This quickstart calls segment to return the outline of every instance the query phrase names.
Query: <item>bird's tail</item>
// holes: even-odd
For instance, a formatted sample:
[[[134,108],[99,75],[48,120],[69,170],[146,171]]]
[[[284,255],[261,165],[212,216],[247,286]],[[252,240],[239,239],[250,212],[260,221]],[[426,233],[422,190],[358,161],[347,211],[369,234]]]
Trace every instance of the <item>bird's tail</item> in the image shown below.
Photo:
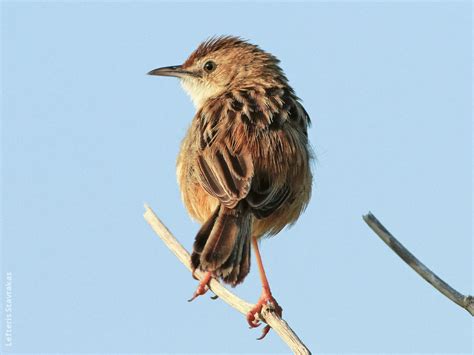
[[[226,208],[225,206],[219,205],[213,214],[202,226],[195,238],[191,260],[194,269],[198,268],[204,271],[211,271],[215,276],[219,277],[225,282],[234,286],[242,282],[250,270],[250,258],[251,226],[252,222],[250,209],[242,202],[232,209]]]

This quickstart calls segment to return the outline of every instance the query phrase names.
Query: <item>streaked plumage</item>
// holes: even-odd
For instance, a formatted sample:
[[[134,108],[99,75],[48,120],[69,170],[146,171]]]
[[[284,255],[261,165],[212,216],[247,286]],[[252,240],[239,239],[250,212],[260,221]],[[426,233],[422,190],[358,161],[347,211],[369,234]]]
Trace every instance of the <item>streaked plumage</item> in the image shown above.
[[[310,166],[311,154],[307,131],[310,121],[309,117],[279,66],[277,58],[254,45],[235,37],[217,37],[202,43],[181,66],[164,68],[149,73],[159,75],[171,75],[180,77],[182,85],[194,102],[197,112],[183,141],[177,161],[177,176],[184,203],[191,216],[203,224],[195,239],[192,261],[193,267],[208,271],[225,282],[235,286],[244,280],[250,269],[251,238],[258,239],[266,235],[276,235],[282,228],[295,222],[310,200],[312,177]]]

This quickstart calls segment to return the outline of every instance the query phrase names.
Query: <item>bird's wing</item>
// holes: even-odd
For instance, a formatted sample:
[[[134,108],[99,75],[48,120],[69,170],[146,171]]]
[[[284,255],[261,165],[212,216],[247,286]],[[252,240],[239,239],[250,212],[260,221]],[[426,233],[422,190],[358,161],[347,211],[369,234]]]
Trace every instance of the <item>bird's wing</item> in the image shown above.
[[[246,197],[250,189],[253,175],[253,164],[250,155],[246,152],[241,152],[237,153],[233,152],[225,145],[220,144],[212,148],[204,149],[198,156],[198,165],[200,173],[200,180],[203,187],[208,193],[218,199],[226,208],[234,208],[238,202]]]
[[[272,116],[265,112],[250,120],[257,127],[261,127],[267,131],[267,135],[275,134],[272,130],[280,131],[274,136],[274,142],[280,143],[275,145],[286,146],[286,151],[291,150],[296,150],[289,139],[284,138],[285,144],[280,140],[282,136],[279,133],[288,132],[288,126],[296,126],[307,136],[306,128],[309,122],[309,117],[303,107],[297,100],[289,90],[275,89],[267,93],[267,104],[268,110],[272,110]],[[255,216],[260,219],[268,217],[282,206],[286,202],[294,198],[291,186],[286,182],[276,182],[271,174],[261,172],[255,176],[249,193],[246,199],[252,209]],[[261,111],[266,110],[256,102],[252,105],[257,108],[259,105]],[[281,156],[281,152],[276,151],[273,155],[277,156]],[[291,164],[296,162],[281,162],[284,164]],[[247,102],[252,102],[251,98],[247,97]],[[271,105],[276,106],[276,109],[271,109]],[[271,117],[271,119],[263,119],[266,117]],[[255,108],[251,112],[256,112]],[[284,128],[286,124],[287,129]]]
[[[268,130],[273,121],[268,118],[267,106],[260,105],[249,96],[243,97],[244,93],[240,91],[240,98],[227,94],[227,101],[217,100],[211,102],[198,112],[200,141],[199,146],[198,162],[200,181],[204,189],[210,194],[215,197],[225,206],[229,208],[234,208],[240,200],[244,199],[248,202],[256,218],[264,218],[269,216],[291,197],[291,187],[281,183],[275,183],[269,173],[260,170],[255,171],[252,153],[244,140],[245,135],[240,132],[245,131]],[[273,113],[273,120],[280,120],[282,125],[291,116],[297,114],[295,109],[286,104],[285,100],[281,100],[279,114]],[[242,126],[249,125],[244,129],[235,129],[236,124]],[[272,147],[266,146],[261,149],[272,149]]]
[[[232,146],[231,139],[232,134],[228,130],[231,125],[230,118],[224,102],[217,100],[202,108],[198,113],[197,117],[199,121],[199,135],[200,137],[197,160],[197,164],[199,171],[199,179],[202,186],[208,193],[216,198],[227,208],[234,208],[240,200],[244,199],[250,190],[253,176],[254,176],[254,168],[252,158],[246,147],[242,147],[238,149]]]
[[[259,219],[265,218],[269,216],[279,208],[289,197],[291,192],[287,184],[283,185],[284,186],[271,185],[266,188],[252,186],[251,190],[247,196],[246,200],[252,209],[255,216]]]

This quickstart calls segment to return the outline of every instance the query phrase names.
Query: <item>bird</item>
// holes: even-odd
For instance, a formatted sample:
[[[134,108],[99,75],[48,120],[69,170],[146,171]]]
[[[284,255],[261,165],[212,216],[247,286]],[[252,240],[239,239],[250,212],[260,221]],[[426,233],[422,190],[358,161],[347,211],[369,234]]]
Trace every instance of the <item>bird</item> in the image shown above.
[[[148,75],[177,77],[196,107],[196,113],[182,142],[176,165],[177,178],[183,202],[190,216],[202,224],[194,239],[191,262],[193,270],[206,272],[189,302],[207,292],[212,277],[234,287],[243,282],[250,270],[252,248],[254,252],[262,285],[262,294],[247,316],[247,321],[252,329],[262,324],[255,315],[260,313],[264,305],[270,306],[281,317],[282,309],[272,294],[262,261],[259,245],[261,238],[277,235],[284,227],[293,225],[309,203],[312,189],[312,150],[308,137],[308,130],[311,120],[280,66],[280,61],[272,54],[240,37],[226,35],[211,37],[200,44],[181,65],[163,67],[149,71]],[[265,325],[260,340],[269,332],[271,326]]]

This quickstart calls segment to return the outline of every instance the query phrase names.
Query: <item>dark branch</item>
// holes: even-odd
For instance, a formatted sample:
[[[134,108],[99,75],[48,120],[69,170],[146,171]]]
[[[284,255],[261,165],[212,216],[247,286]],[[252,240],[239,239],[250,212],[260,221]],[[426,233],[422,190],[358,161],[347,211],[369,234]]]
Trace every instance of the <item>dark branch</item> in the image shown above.
[[[419,260],[398,241],[378,220],[370,211],[368,214],[363,216],[364,220],[368,225],[392,250],[424,279],[445,296],[461,307],[467,310],[470,314],[474,316],[474,299],[471,295],[465,296],[454,289],[439,277]]]

